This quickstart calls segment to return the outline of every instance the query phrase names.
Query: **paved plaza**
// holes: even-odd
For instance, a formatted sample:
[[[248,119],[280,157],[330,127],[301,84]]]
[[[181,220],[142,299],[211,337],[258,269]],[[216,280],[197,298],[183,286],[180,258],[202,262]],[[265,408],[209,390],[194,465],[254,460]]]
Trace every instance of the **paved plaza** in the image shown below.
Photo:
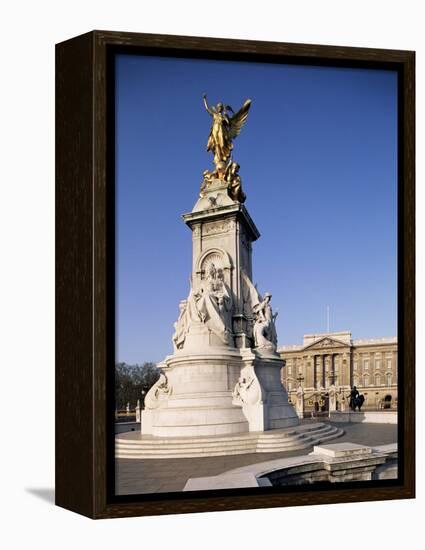
[[[116,459],[116,490],[118,495],[182,491],[189,478],[219,475],[229,470],[252,464],[271,460],[308,454],[312,448],[295,451],[271,453],[262,453],[201,458],[161,459]],[[383,445],[397,442],[397,424],[351,424],[337,424],[346,432],[336,442],[349,442],[372,446]],[[140,437],[139,433],[134,433],[134,437]]]

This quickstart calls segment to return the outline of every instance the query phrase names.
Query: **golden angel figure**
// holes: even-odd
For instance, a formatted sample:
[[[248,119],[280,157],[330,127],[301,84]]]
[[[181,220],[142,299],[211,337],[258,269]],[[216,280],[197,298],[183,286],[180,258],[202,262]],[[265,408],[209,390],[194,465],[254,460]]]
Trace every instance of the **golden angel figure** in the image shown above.
[[[248,98],[238,112],[234,113],[233,109],[228,105],[224,105],[220,102],[215,106],[209,106],[206,97],[204,93],[203,98],[205,107],[207,111],[211,116],[213,120],[207,144],[207,151],[213,152],[214,156],[214,162],[217,166],[220,163],[227,163],[231,154],[233,147],[232,141],[238,136],[248,116],[249,109],[252,101]]]

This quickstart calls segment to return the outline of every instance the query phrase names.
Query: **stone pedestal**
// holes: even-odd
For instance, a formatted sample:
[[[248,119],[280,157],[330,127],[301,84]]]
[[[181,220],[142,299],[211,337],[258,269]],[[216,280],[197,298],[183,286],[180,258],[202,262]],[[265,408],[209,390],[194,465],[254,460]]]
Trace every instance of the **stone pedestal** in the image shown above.
[[[286,392],[280,382],[281,359],[274,356],[263,356],[248,349],[237,349],[229,350],[211,347],[208,354],[189,354],[177,351],[160,365],[163,374],[147,395],[145,402],[145,409],[142,413],[142,433],[162,437],[210,436],[262,431],[293,426],[298,424],[298,419],[293,407],[289,405]]]
[[[209,436],[231,434],[249,431],[249,426],[241,408],[232,404],[232,392],[240,374],[241,365],[239,349],[230,350],[210,347],[207,354],[194,352],[190,354],[184,351],[178,351],[168,358],[159,366],[164,373],[148,394],[142,417],[142,433],[161,437]]]
[[[251,347],[252,343],[252,302],[251,289],[249,283],[252,279],[252,243],[258,239],[260,234],[244,205],[234,201],[227,195],[227,184],[219,180],[215,180],[207,189],[203,197],[199,199],[190,213],[183,215],[183,219],[192,231],[192,246],[193,252],[191,281],[195,293],[207,276],[208,270],[212,263],[218,268],[222,270],[224,282],[230,290],[232,298],[232,317],[233,345],[238,348]]]
[[[282,385],[280,372],[284,362],[276,352],[276,341],[272,311],[269,305],[270,297],[261,298],[252,282],[252,242],[259,238],[259,233],[245,206],[229,197],[226,183],[215,179],[204,190],[192,211],[182,217],[192,232],[193,257],[190,294],[186,300],[182,301],[173,339],[175,351],[159,365],[162,375],[146,396],[141,425],[142,435],[165,438],[224,436],[285,428],[297,425],[299,421]],[[263,319],[260,315],[258,307],[263,307]]]
[[[243,412],[249,423],[249,431],[262,431],[293,426],[299,424],[298,419],[293,407],[288,402],[287,393],[281,383],[280,372],[284,361],[272,354],[260,353],[247,349],[241,349],[242,366],[239,379],[233,391],[233,404],[242,407]]]

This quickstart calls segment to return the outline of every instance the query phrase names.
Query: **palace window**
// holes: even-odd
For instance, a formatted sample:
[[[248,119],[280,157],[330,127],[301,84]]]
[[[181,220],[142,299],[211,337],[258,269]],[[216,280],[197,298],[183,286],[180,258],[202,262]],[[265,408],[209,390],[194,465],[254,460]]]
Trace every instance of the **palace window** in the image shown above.
[[[389,387],[392,383],[392,375],[393,374],[389,373],[386,376],[387,384]]]
[[[390,370],[391,370],[392,366],[392,359],[387,359],[387,369]]]
[[[380,384],[381,386],[381,377],[378,373],[375,377],[375,385],[379,386]]]
[[[380,369],[381,365],[381,360],[379,359],[375,359],[375,367],[376,369]]]
[[[365,375],[363,381],[364,379],[364,381],[363,385],[366,386],[370,385],[369,384],[369,376],[367,375]]]
[[[369,359],[364,359],[363,362],[363,366],[364,370],[368,370],[369,368]]]

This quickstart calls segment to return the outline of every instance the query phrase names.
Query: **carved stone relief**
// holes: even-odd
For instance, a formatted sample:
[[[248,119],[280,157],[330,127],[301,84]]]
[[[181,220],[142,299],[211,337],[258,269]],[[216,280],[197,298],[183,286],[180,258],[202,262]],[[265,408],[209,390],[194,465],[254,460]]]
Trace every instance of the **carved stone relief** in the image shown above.
[[[336,342],[328,338],[326,338],[321,341],[315,343],[310,347],[313,348],[318,348],[337,347],[346,347]]]
[[[232,228],[232,220],[220,220],[222,221],[208,223],[204,224],[202,231],[204,235],[213,235],[219,233],[226,232]]]
[[[223,270],[223,258],[221,252],[213,251],[204,258],[201,264],[201,279],[205,279],[211,268],[211,265],[214,265],[216,270]]]
[[[151,388],[148,392],[145,397],[145,408],[149,409],[153,409],[157,408],[160,404],[160,402],[168,398],[171,394],[171,387],[168,382],[168,379],[165,373],[161,373],[158,380]]]
[[[232,403],[239,406],[248,405],[254,405],[261,400],[261,388],[257,378],[255,375],[254,371],[248,372],[244,369],[239,378],[232,393],[233,398]]]

